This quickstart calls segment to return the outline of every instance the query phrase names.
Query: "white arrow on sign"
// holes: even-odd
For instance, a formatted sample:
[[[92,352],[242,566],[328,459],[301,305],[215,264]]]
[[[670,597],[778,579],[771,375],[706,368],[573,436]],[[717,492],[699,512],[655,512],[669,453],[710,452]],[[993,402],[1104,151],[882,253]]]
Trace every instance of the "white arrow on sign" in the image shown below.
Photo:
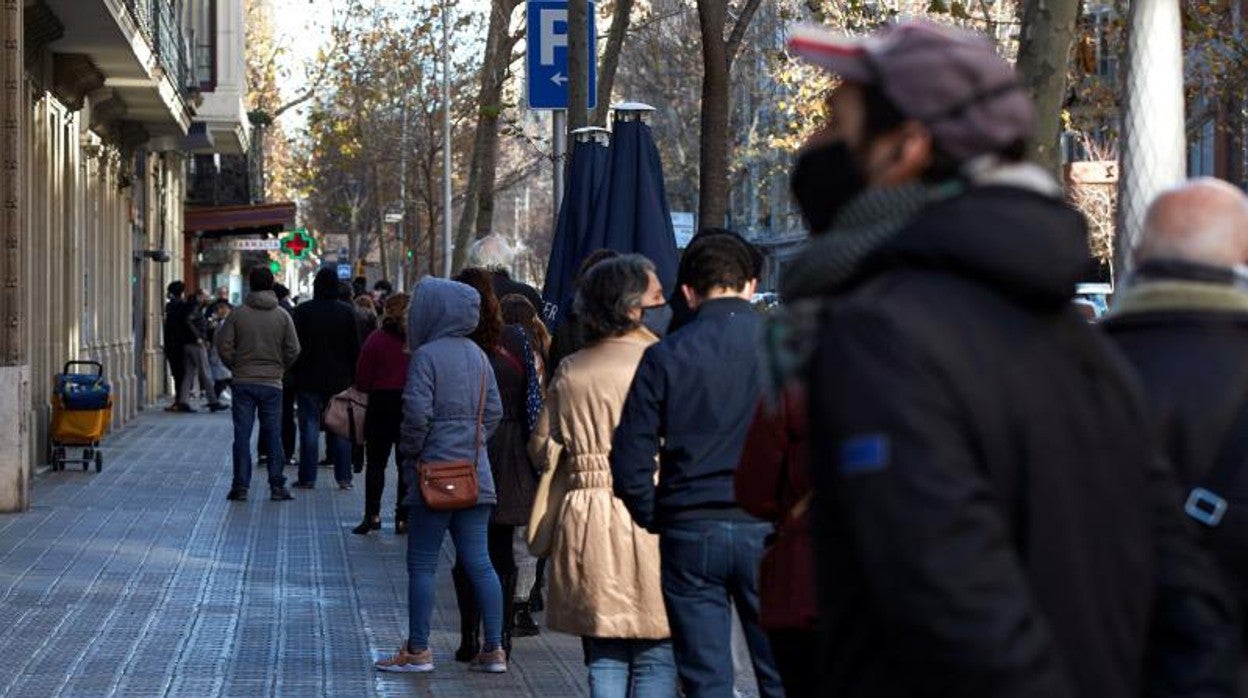
[[[564,76],[560,73],[556,73],[555,75],[551,77],[551,81],[555,84],[561,87],[570,80],[568,77]]]

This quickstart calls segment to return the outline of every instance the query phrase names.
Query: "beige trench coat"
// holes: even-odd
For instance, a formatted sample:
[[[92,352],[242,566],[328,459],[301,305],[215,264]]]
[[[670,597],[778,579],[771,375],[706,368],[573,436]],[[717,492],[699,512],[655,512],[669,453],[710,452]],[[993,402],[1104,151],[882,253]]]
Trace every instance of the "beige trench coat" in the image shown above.
[[[535,464],[556,468],[551,489],[562,495],[553,497],[548,511],[554,518],[548,567],[549,585],[546,619],[550,629],[585,637],[664,640],[670,636],[660,583],[660,557],[657,537],[634,524],[622,502],[613,495],[609,457],[614,428],[618,424],[631,381],[645,349],[657,340],[648,331],[638,330],[622,337],[603,340],[564,359],[549,387],[546,404],[530,444]],[[535,507],[547,506],[540,500]]]

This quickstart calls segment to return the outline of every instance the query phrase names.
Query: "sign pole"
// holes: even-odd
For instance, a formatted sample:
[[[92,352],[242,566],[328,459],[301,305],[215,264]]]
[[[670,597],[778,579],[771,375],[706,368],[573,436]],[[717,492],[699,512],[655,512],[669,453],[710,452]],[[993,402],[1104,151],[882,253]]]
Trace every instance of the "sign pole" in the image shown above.
[[[565,186],[565,165],[567,149],[567,112],[563,110],[552,111],[552,153],[553,175],[552,202],[553,215],[552,232],[557,227],[559,215],[564,196]]]

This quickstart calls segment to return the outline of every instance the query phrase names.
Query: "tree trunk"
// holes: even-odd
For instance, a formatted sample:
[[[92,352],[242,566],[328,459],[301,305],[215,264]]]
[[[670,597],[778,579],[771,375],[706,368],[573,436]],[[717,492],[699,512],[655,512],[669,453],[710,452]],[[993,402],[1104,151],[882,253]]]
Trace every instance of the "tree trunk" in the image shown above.
[[[251,193],[252,203],[259,204],[265,203],[266,199],[265,164],[267,125],[263,123],[253,123],[251,155],[251,168],[253,179],[251,183]]]
[[[697,5],[701,30],[704,73],[701,92],[699,198],[699,227],[719,227],[724,225],[728,200],[729,79],[729,67],[724,36],[727,15],[726,0],[698,0]]]
[[[727,0],[698,0],[697,4],[701,31],[704,73],[702,88],[699,187],[699,227],[719,227],[725,225],[729,198],[730,100],[730,78],[732,63],[761,0],[745,0],[739,10],[730,35],[725,39],[728,11]]]
[[[390,279],[389,273],[390,269],[386,239],[386,223],[385,219],[387,207],[383,195],[384,190],[379,171],[377,161],[373,160],[371,165],[373,182],[373,195],[377,218],[378,230],[377,238],[379,251],[379,258],[381,269],[381,278]],[[363,263],[364,259],[357,259],[358,262]]]
[[[1036,162],[1055,174],[1060,175],[1061,160],[1060,141],[1062,128],[1061,111],[1066,95],[1069,60],[1074,41],[1080,0],[1026,0],[1022,13],[1022,26],[1017,69],[1035,104],[1035,124],[1033,138],[1029,146],[1029,154]]]
[[[463,267],[472,239],[489,235],[492,225],[494,187],[497,163],[498,133],[498,120],[501,109],[501,93],[515,40],[509,36],[510,18],[519,0],[492,0],[487,36],[487,42],[481,69],[479,90],[476,102],[479,107],[478,117],[469,168],[463,208],[455,233],[453,267],[458,269]]]
[[[629,27],[634,0],[617,0],[615,6],[606,46],[602,55],[598,72],[597,105],[590,119],[591,125],[606,126],[613,86],[624,41]]]
[[[588,54],[588,0],[568,0],[568,114],[567,125],[569,132],[588,125],[588,61],[592,59]],[[556,165],[563,166],[563,162]]]

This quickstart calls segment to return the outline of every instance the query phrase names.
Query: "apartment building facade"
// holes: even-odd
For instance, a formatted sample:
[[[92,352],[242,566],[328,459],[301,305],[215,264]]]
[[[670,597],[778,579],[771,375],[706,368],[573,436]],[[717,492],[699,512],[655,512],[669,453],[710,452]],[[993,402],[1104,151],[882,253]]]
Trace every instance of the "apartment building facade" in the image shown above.
[[[0,285],[0,512],[28,508],[30,474],[48,458],[51,379],[66,361],[81,359],[103,362],[114,392],[114,427],[122,425],[169,390],[160,335],[166,285],[182,275],[183,219],[188,157],[205,152],[245,153],[250,143],[243,101],[245,86],[242,0],[0,0]]]

